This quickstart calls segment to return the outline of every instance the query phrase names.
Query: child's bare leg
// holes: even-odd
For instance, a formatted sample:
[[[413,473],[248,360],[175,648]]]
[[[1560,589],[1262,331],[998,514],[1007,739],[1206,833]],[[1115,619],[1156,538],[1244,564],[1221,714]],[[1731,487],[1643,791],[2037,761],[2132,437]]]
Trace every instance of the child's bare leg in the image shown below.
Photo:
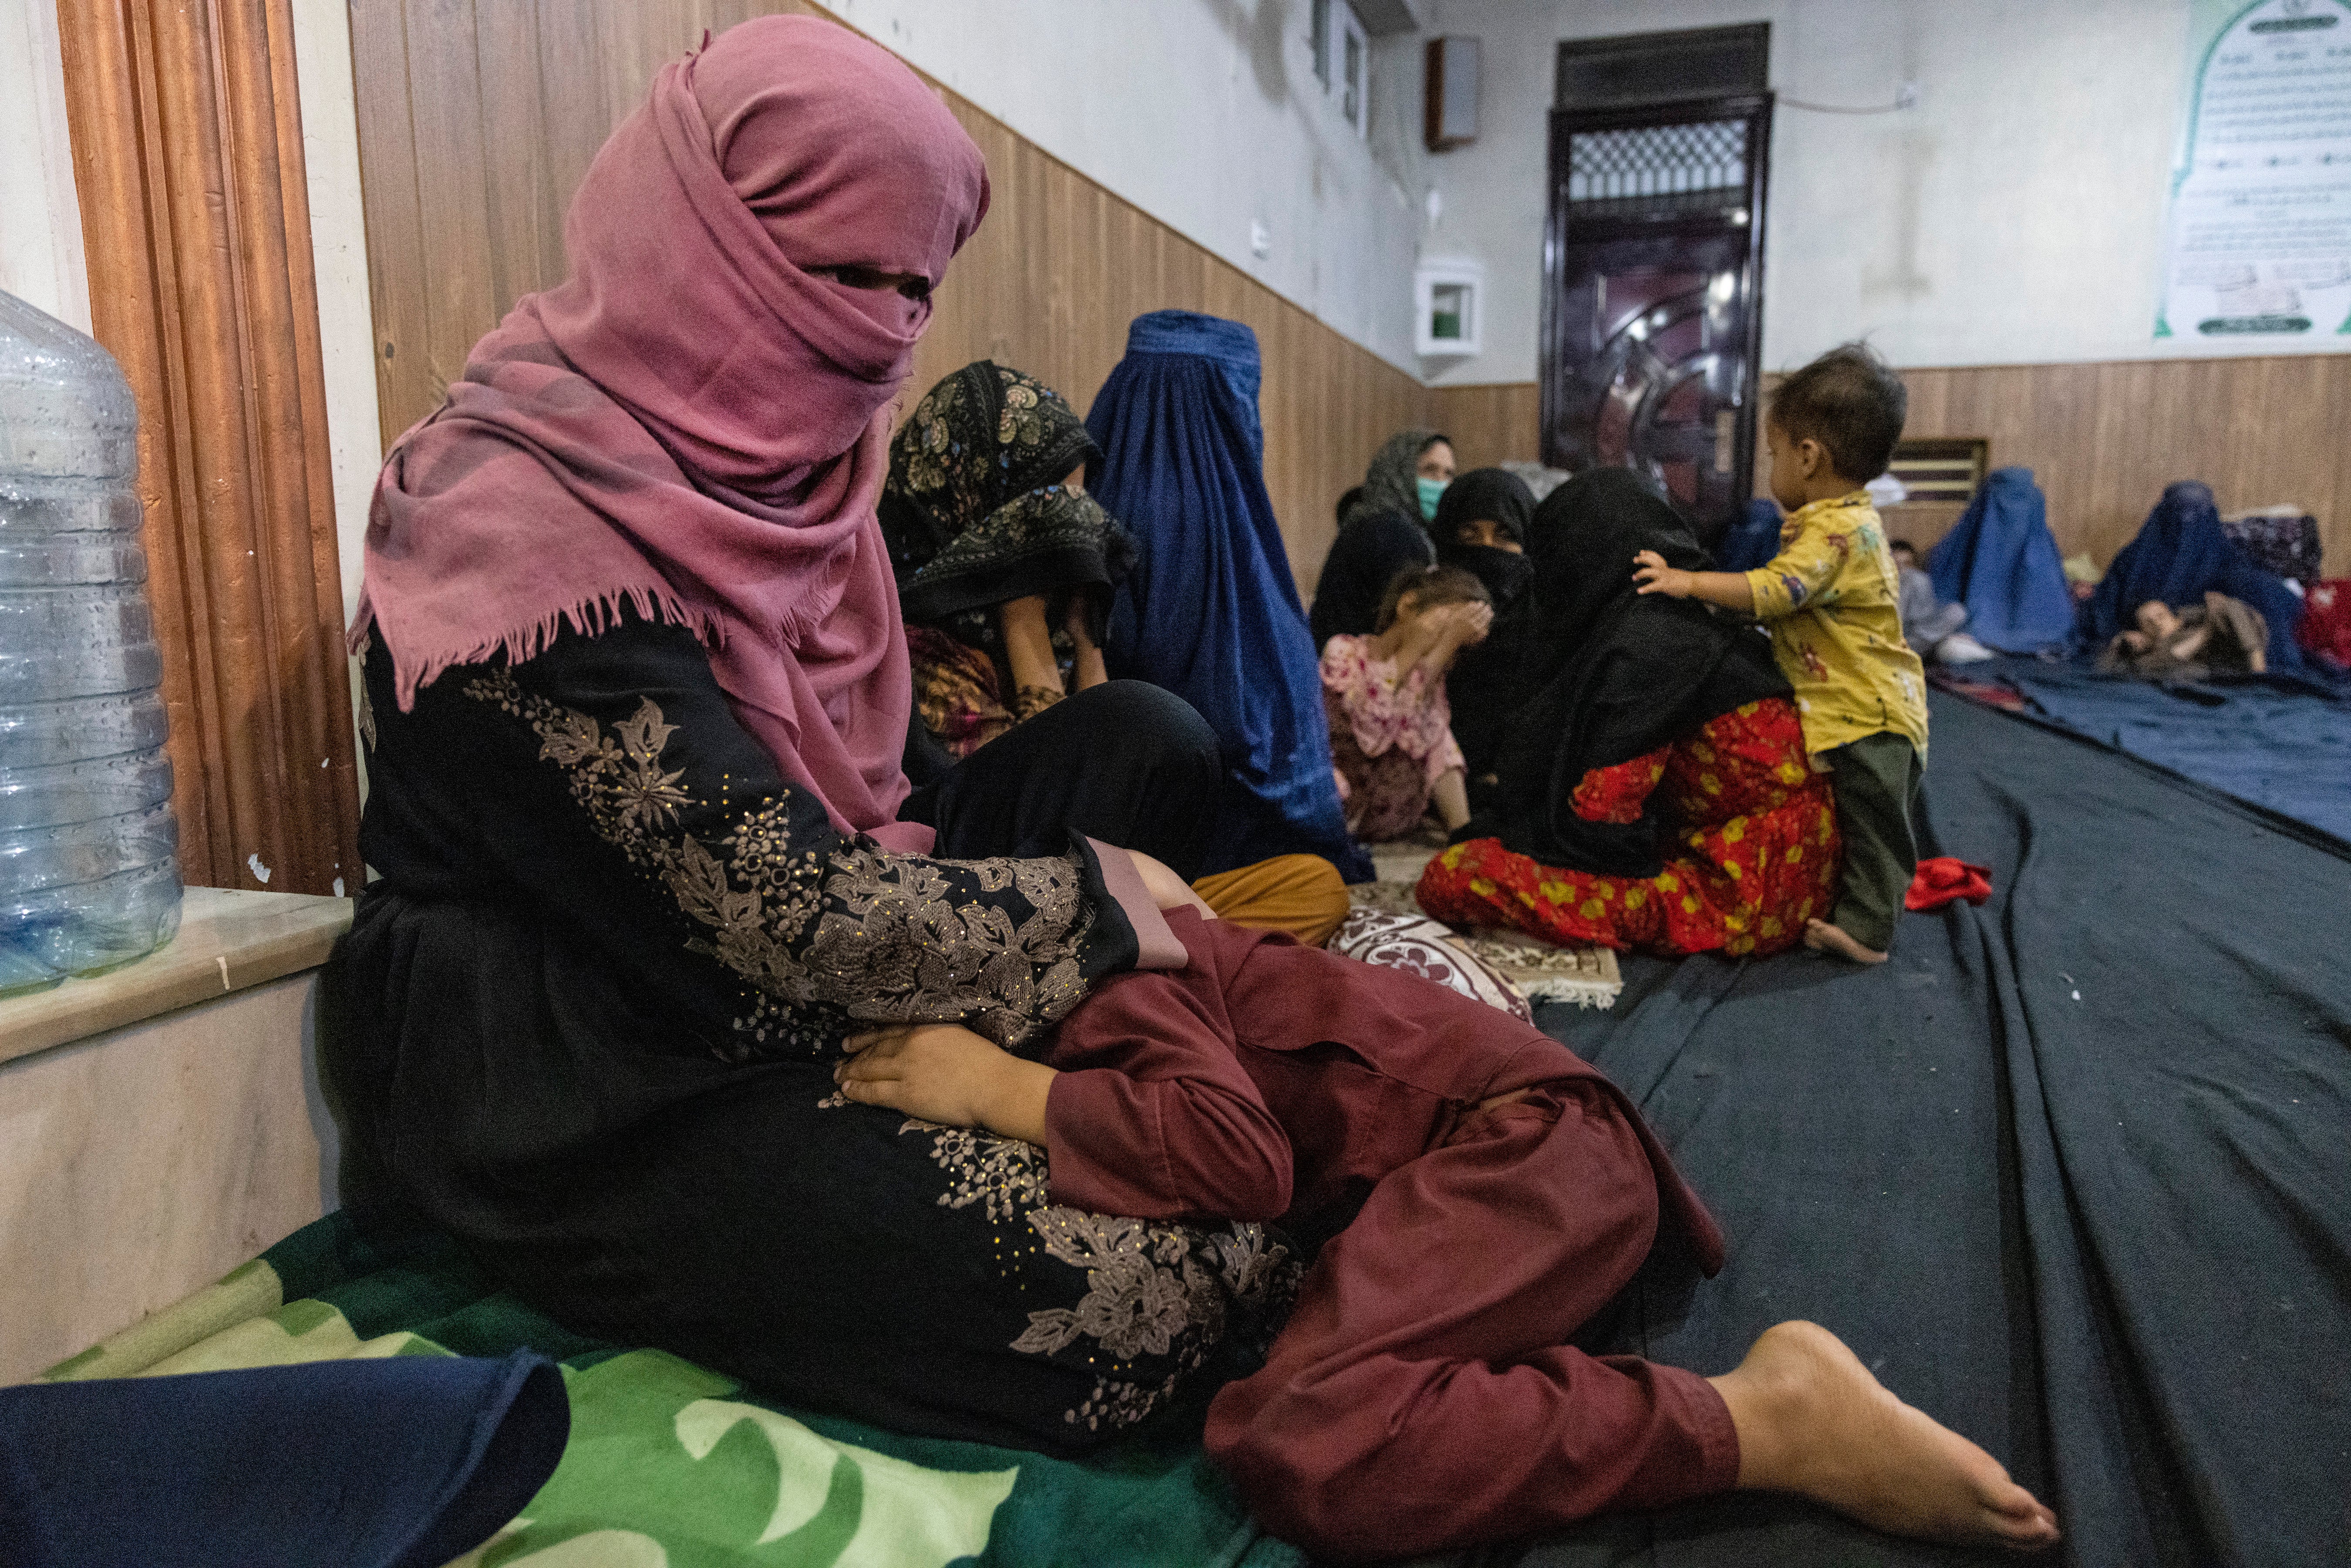
[[[1814,951],[1829,953],[1863,965],[1875,965],[1887,961],[1887,952],[1868,947],[1834,924],[1815,917],[1807,921],[1803,941],[1806,947]]]
[[[1817,1324],[1790,1321],[1764,1332],[1735,1371],[1708,1380],[1729,1406],[1740,1447],[1739,1487],[1803,1496],[1888,1533],[1956,1542],[1994,1544],[2024,1551],[2044,1549],[2060,1537],[2055,1517],[1983,1449],[1894,1397],[1840,1341]]]

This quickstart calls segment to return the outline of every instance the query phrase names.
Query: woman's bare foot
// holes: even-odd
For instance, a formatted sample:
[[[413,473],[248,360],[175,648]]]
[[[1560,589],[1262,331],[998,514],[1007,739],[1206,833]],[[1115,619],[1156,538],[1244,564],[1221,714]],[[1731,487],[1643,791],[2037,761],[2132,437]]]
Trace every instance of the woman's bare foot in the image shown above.
[[[1709,1379],[1729,1406],[1740,1447],[1739,1487],[1801,1495],[1892,1534],[2027,1551],[2045,1549],[2060,1538],[2055,1517],[1983,1449],[1894,1397],[1834,1335],[1811,1322],[1788,1322],[1766,1330],[1734,1372]]]
[[[1807,920],[1803,943],[1813,951],[1829,953],[1863,965],[1875,965],[1886,962],[1888,956],[1886,952],[1866,947],[1836,925],[1815,917]]]

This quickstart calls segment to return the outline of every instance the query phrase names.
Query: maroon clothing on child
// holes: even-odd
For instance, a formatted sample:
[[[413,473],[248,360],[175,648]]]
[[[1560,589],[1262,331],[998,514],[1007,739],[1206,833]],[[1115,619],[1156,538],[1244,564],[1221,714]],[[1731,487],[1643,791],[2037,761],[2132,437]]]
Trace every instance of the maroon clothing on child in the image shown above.
[[[1701,1376],[1631,1356],[1588,1356],[1565,1342],[1629,1281],[1649,1252],[1661,1211],[1685,1233],[1709,1275],[1723,1260],[1721,1233],[1629,1101],[1593,1068],[1530,1026],[1416,977],[1353,963],[1276,936],[1170,911],[1186,967],[1112,978],[1061,1024],[1046,1127],[1051,1197],[1079,1207],[1153,1218],[1204,1214],[1303,1222],[1368,1192],[1357,1216],[1322,1249],[1263,1370],[1220,1391],[1207,1414],[1207,1444],[1269,1527],[1322,1554],[1407,1555],[1552,1529],[1610,1508],[1649,1508],[1733,1487],[1739,1449],[1726,1406]],[[1525,1098],[1480,1111],[1479,1103],[1519,1090]]]

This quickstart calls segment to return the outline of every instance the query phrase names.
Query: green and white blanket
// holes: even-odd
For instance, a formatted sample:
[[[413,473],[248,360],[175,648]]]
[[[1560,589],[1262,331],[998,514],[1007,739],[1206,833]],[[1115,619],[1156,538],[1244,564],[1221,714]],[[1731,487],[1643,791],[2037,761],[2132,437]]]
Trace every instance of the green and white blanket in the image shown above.
[[[1133,1444],[1079,1462],[969,1443],[916,1438],[768,1404],[726,1378],[663,1352],[584,1340],[496,1290],[442,1237],[365,1238],[339,1212],[305,1228],[211,1286],[44,1374],[47,1381],[214,1371],[357,1357],[459,1354],[497,1356],[528,1346],[560,1363],[570,1402],[572,1429],[559,1468],[517,1519],[452,1568],[940,1568],[949,1563],[1035,1566],[1115,1562],[1135,1567],[1302,1568],[1303,1554],[1259,1531],[1196,1443]]]

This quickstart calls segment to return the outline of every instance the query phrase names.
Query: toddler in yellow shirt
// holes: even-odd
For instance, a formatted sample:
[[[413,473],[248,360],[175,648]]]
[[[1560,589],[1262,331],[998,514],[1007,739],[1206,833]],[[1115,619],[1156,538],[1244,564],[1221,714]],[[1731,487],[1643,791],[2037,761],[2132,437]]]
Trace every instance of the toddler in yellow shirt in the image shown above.
[[[1653,550],[1637,555],[1639,592],[1694,598],[1754,616],[1770,627],[1776,661],[1793,689],[1813,767],[1831,772],[1844,849],[1843,887],[1830,919],[1807,921],[1806,946],[1867,965],[1885,961],[1917,858],[1914,828],[1928,744],[1923,665],[1905,640],[1900,622],[1898,578],[1878,515],[1863,486],[1886,470],[1906,419],[1907,392],[1898,376],[1870,348],[1855,342],[1832,350],[1785,379],[1773,396],[1766,422],[1771,494],[1787,514],[1777,557],[1749,573],[1694,572],[1671,568]]]

